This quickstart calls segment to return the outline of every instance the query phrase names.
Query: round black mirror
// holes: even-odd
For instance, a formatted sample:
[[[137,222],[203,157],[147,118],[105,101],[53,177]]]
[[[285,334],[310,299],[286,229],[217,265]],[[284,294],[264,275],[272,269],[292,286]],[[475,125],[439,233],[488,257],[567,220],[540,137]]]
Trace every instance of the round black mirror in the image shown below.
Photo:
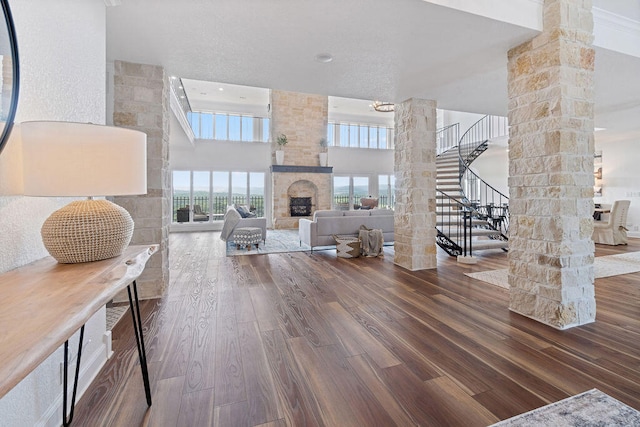
[[[15,30],[11,13],[7,0],[0,0],[4,17],[5,26],[0,21],[0,153],[5,145],[12,128],[17,106],[19,87],[19,75],[18,52]]]

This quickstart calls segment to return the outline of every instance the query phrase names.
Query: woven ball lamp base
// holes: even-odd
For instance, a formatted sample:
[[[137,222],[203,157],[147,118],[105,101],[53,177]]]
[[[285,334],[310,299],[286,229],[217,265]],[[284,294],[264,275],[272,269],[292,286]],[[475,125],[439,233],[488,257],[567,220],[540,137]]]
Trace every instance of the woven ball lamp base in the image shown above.
[[[128,246],[132,236],[134,225],[132,218],[124,208],[106,200],[83,200],[72,202],[68,205],[54,212],[44,223],[41,230],[42,239],[45,247],[51,255],[60,263],[78,263],[96,261],[110,258],[120,255]]]

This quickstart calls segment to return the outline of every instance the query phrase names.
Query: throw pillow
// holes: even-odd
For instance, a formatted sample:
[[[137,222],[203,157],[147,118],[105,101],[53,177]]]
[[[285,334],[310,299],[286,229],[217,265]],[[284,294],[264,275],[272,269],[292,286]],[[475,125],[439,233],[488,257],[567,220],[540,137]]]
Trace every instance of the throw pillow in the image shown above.
[[[236,207],[236,209],[241,216],[243,218],[247,218],[248,212],[241,206]]]

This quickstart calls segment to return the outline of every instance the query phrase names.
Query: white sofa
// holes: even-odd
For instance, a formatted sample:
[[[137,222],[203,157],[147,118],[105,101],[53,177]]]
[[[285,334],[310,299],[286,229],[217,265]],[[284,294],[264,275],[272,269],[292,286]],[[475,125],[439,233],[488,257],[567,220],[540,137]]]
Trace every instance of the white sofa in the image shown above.
[[[361,225],[364,225],[371,229],[381,229],[383,233],[384,241],[386,243],[394,241],[394,211],[387,209],[374,209],[370,210],[356,210],[352,211],[332,210],[319,210],[314,213],[312,220],[306,219],[299,219],[299,234],[300,244],[305,243],[313,248],[319,246],[328,246],[335,245],[335,241],[332,235],[350,235],[357,236]]]

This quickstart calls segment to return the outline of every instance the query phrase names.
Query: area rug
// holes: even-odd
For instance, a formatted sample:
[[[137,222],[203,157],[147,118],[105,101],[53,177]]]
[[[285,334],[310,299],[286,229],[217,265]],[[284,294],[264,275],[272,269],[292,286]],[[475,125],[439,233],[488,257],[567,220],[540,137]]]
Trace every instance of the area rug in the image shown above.
[[[594,268],[595,278],[600,278],[631,273],[640,272],[640,251],[621,254],[597,257],[594,260]],[[508,289],[508,273],[507,269],[500,269],[490,271],[471,273],[464,273],[469,277],[489,283],[493,285]]]
[[[250,251],[245,247],[238,249],[236,245],[232,242],[226,242],[226,256],[253,255],[292,252],[311,251],[310,246],[300,242],[297,229],[286,229],[284,230],[267,230],[267,237],[266,242],[260,242],[257,251],[254,244]],[[314,248],[314,250],[335,249],[335,246]]]
[[[494,424],[489,427],[543,427],[602,427],[625,426],[640,426],[640,412],[596,389],[593,389],[585,392]]]

